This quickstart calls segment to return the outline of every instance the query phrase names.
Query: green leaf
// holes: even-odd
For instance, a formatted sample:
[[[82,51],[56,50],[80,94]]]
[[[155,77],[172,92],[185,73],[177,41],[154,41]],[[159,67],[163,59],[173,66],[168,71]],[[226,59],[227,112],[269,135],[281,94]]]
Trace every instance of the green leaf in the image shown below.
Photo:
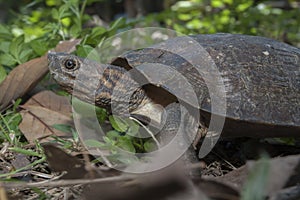
[[[59,14],[58,10],[54,8],[54,9],[51,10],[52,18],[58,20],[59,18]]]
[[[81,27],[80,27],[77,25],[73,25],[73,27],[72,25],[70,29],[69,29],[71,36],[75,38],[79,36],[82,30]]]
[[[17,58],[23,49],[22,49],[24,42],[24,35],[22,35],[12,40],[12,43],[10,45],[10,53],[16,58]]]
[[[111,24],[109,30],[114,30],[124,27],[126,24],[126,18],[122,17],[120,18],[119,18]]]
[[[10,54],[1,54],[0,57],[0,62],[2,65],[11,67],[16,65],[17,63],[16,59]]]
[[[108,131],[106,134],[106,138],[107,137],[112,140],[116,140],[120,137],[122,137],[119,132],[115,130],[110,130],[112,131]]]
[[[118,116],[116,116],[110,115],[109,118],[109,120],[111,124],[114,129],[120,132],[125,132],[127,131],[129,126],[127,122],[122,118]]]
[[[94,29],[93,27],[90,37],[99,37],[106,32],[108,31],[103,27],[95,27]]]
[[[65,4],[61,6],[60,6],[58,11],[59,17],[59,19],[62,19],[66,17],[72,16],[72,15],[69,11],[69,5]]]
[[[60,3],[60,1],[54,0],[46,0],[45,2],[47,6],[58,6]]]
[[[134,145],[133,145],[131,140],[125,137],[120,136],[118,141],[117,146],[123,149],[124,150],[134,153],[136,152]]]
[[[133,136],[137,135],[137,134],[139,131],[140,126],[135,122],[134,121],[130,119],[126,119],[126,121],[129,127],[128,126],[127,134]]]
[[[224,2],[221,0],[212,0],[211,2],[211,6],[216,8],[223,7],[224,6]]]
[[[48,50],[48,45],[45,45],[46,41],[45,41],[41,39],[34,39],[36,40],[32,40],[29,44],[30,46],[37,55],[40,56],[44,55]]]
[[[138,159],[135,155],[131,154],[126,154],[126,156],[117,154],[115,155],[113,155],[112,158],[126,165],[129,165],[130,164],[138,161]]]
[[[3,66],[0,65],[0,83],[5,79],[7,75],[6,71]]]
[[[99,55],[100,55],[92,46],[88,45],[78,45],[77,47],[76,54],[81,57],[87,58],[91,60],[93,60],[100,63],[100,59]]]
[[[236,9],[236,11],[240,12],[244,12],[244,11],[252,6],[253,2],[251,1],[249,1],[238,5],[235,9]]]
[[[100,142],[96,140],[90,139],[87,140],[86,141],[85,139],[84,144],[89,147],[93,147],[100,148],[98,147],[103,147],[106,145],[102,142]]]
[[[6,41],[1,41],[0,44],[0,50],[4,52],[5,53],[9,53],[9,47],[11,43],[12,42]]]
[[[73,97],[72,100],[72,104],[73,108],[76,112],[82,116],[87,117],[94,117],[95,115],[95,106],[93,105],[80,100],[77,98]]]
[[[95,107],[96,111],[96,115],[99,122],[102,123],[106,120],[108,115],[106,110],[102,108],[98,107]]]
[[[144,144],[144,150],[147,152],[151,152],[157,149],[156,143],[151,139],[147,140]]]
[[[19,59],[21,63],[26,63],[24,62],[28,61],[31,56],[32,54],[33,56],[33,52],[32,49],[23,49],[19,55]]]
[[[62,124],[55,124],[51,126],[56,129],[65,133],[71,133],[72,131],[72,127],[70,125]]]
[[[20,99],[19,97],[15,102],[13,106],[13,111],[16,112],[18,112],[16,110],[18,106],[19,106],[22,101],[21,97]]]
[[[254,167],[252,169],[248,177],[248,179],[246,183],[243,188],[241,200],[253,200],[253,199],[257,200],[261,200],[265,199],[265,194],[270,167],[269,158],[265,155],[259,160],[258,160]]]
[[[12,39],[12,34],[10,30],[5,26],[1,24],[0,25],[0,38],[6,41],[10,40],[9,41]]]
[[[127,135],[134,136],[138,133],[139,129],[139,125],[132,120],[128,118],[124,118],[117,116],[111,116],[113,115],[109,116],[109,120],[113,128],[118,131],[122,133],[126,132]]]
[[[76,54],[81,57],[85,57],[83,58],[87,57],[94,48],[92,46],[88,45],[78,45],[77,48]]]

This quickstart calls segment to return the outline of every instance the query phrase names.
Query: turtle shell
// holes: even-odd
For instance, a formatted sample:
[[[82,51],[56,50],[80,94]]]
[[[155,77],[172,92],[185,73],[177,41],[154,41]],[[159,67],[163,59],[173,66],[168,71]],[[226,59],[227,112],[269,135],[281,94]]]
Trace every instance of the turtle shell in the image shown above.
[[[208,120],[210,113],[226,117],[225,130],[233,135],[237,132],[242,131],[246,131],[245,126],[249,131],[256,130],[258,136],[264,133],[260,132],[273,132],[273,135],[284,136],[282,132],[289,132],[289,136],[294,135],[300,136],[300,49],[287,44],[263,37],[234,34],[214,34],[210,35],[203,35],[176,37],[159,44],[146,48],[129,52],[124,55],[113,60],[111,64],[122,66],[127,69],[136,68],[151,82],[155,83],[189,104],[200,109]],[[211,102],[213,94],[218,99],[219,92],[216,90],[209,90],[209,84],[222,85],[225,90],[226,106],[226,113],[221,113],[213,110]],[[193,94],[186,93],[186,86],[179,81],[177,77],[173,78],[172,69],[184,76],[189,83],[196,94],[198,102],[193,101],[189,96]],[[216,79],[208,78],[205,76],[216,77],[215,71],[210,71],[210,68],[215,68],[222,81],[220,82]],[[162,69],[158,74],[155,69],[151,74],[151,66],[158,65]],[[163,77],[169,77],[159,82],[158,78],[162,73],[167,73]]]

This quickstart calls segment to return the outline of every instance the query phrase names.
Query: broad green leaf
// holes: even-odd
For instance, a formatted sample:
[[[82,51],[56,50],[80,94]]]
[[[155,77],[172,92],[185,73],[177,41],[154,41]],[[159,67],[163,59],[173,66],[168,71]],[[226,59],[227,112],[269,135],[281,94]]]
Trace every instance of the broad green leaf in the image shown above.
[[[24,35],[22,35],[12,40],[12,43],[10,45],[10,53],[16,57],[19,56],[19,55],[23,49],[22,49],[24,42]]]
[[[32,11],[32,14],[29,19],[32,23],[38,23],[36,22],[40,21],[41,17],[43,17],[43,12],[39,10],[36,10]]]
[[[112,140],[116,140],[120,137],[122,137],[119,132],[115,130],[110,130],[112,131],[108,131],[106,134],[106,137],[110,138]]]
[[[179,14],[178,17],[179,19],[184,21],[191,20],[193,16],[191,14],[187,14],[183,13],[184,14]]]
[[[3,66],[0,65],[0,85],[1,83],[4,79],[5,79],[7,75],[6,71]]]
[[[81,27],[77,26],[78,25],[73,25],[73,27],[72,25],[70,29],[69,29],[71,36],[75,38],[79,36],[82,30]]]
[[[120,132],[125,132],[127,131],[129,126],[127,122],[123,118],[116,116],[114,116],[110,115],[109,118],[109,120],[111,124],[114,129]]]
[[[104,27],[96,27],[92,29],[92,33],[91,33],[90,37],[99,37],[100,36],[107,31]]]
[[[117,154],[115,155],[113,155],[113,159],[114,159],[126,165],[133,163],[139,160],[138,159],[134,154],[126,154],[126,156]]]
[[[95,49],[95,48],[89,45],[78,45],[77,47],[76,54],[81,57],[91,59],[89,60],[93,60],[99,63],[100,63],[100,59],[99,54]]]
[[[62,19],[61,18],[61,22],[64,26],[69,27],[71,25],[71,21],[70,17],[66,17]]]
[[[144,144],[144,150],[147,152],[151,152],[157,149],[157,147],[155,143],[152,139],[147,140]]]
[[[51,11],[51,12],[53,19],[54,19],[58,20],[59,18],[59,13],[57,9],[53,8]]]
[[[240,12],[244,12],[244,11],[252,6],[253,2],[251,1],[247,1],[247,2],[239,4],[236,8],[236,11]]]
[[[97,118],[100,123],[102,123],[106,120],[108,115],[106,110],[102,108],[98,107],[95,107],[96,113]]]
[[[134,149],[134,145],[133,145],[131,140],[125,137],[122,137],[122,136],[118,138],[117,146],[123,149],[124,150],[134,153],[136,152],[135,147]]]
[[[1,41],[0,44],[0,50],[4,52],[5,53],[9,53],[9,47],[11,43],[10,41]]]
[[[16,65],[17,62],[15,58],[10,54],[1,54],[0,57],[0,62],[2,65],[11,67],[15,65]]]
[[[241,200],[254,200],[252,199],[259,200],[263,200],[265,199],[265,195],[268,177],[269,175],[270,165],[268,157],[265,155],[259,160],[258,160],[256,164],[252,169],[248,177],[248,179],[246,183],[243,188]]]
[[[10,30],[5,26],[1,24],[0,25],[0,38],[6,41],[11,40],[12,38],[12,34]]]
[[[138,132],[140,127],[137,123],[130,119],[126,119],[126,123],[127,121],[129,128],[128,126],[127,134],[133,136],[137,135]]]
[[[221,0],[212,0],[211,2],[211,6],[215,8],[223,7],[224,6],[224,2]]]
[[[111,138],[109,138],[105,136],[104,135],[103,139],[106,144],[113,146],[115,145],[115,141],[110,139]]]
[[[59,18],[60,19],[61,19],[68,17],[73,15],[69,12],[69,5],[65,4],[61,6],[60,6],[58,10]]]
[[[60,1],[54,0],[46,0],[45,2],[47,6],[58,6],[60,3]]]
[[[24,63],[28,61],[33,54],[33,50],[31,49],[23,49],[19,55],[19,61],[22,63]]]
[[[43,45],[47,42],[41,39],[36,39],[31,41],[30,42],[29,44],[30,46],[37,55],[40,56],[44,55],[48,50],[48,45]]]
[[[95,147],[98,148],[96,147],[100,148],[98,147],[103,147],[106,145],[102,142],[100,142],[96,140],[90,139],[89,140],[85,140],[84,143],[86,146],[91,147]]]
[[[76,54],[81,57],[88,57],[88,56],[90,53],[94,48],[89,45],[78,45],[77,47]]]

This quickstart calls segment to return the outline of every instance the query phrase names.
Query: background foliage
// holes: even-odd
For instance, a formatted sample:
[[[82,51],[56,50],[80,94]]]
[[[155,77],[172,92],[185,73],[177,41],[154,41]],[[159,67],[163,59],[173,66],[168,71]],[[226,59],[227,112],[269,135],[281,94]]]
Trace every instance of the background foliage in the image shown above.
[[[225,32],[266,36],[299,46],[300,40],[300,27],[299,2],[295,1],[279,1],[229,0],[214,0],[210,1],[204,0],[166,1],[160,1],[164,6],[161,12],[151,13],[145,16],[140,15],[134,18],[128,18],[125,8],[121,9],[114,9],[113,5],[124,5],[124,1],[92,0],[78,1],[80,0],[47,0],[43,1],[37,0],[32,2],[24,0],[18,1],[17,5],[11,1],[7,1],[1,0],[1,12],[2,14],[0,28],[0,81],[4,79],[6,73],[8,73],[12,68],[33,58],[44,54],[48,50],[56,45],[58,41],[73,38],[84,38],[82,44],[95,45],[103,38],[118,32],[138,26],[158,26],[170,28],[185,34],[191,34]],[[94,19],[101,13],[103,9],[111,9],[110,13],[117,21],[106,21],[99,19],[101,23],[94,23]]]

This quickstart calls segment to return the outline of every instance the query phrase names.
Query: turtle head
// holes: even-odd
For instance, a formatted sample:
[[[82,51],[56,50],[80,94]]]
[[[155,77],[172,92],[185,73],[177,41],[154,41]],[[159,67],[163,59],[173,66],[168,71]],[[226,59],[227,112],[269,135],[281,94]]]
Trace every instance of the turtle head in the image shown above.
[[[74,55],[69,54],[65,53],[60,53],[50,52],[48,53],[48,57],[49,69],[51,74],[55,81],[60,85],[66,90],[68,91],[72,90],[74,83],[74,81],[76,77],[79,72],[79,68],[83,65],[84,60],[81,58]]]
[[[48,53],[49,70],[54,79],[65,91],[82,100],[110,110],[112,110],[112,105],[118,112],[122,113],[125,109],[130,111],[134,110],[142,104],[146,97],[142,88],[138,87],[137,83],[131,77],[125,68],[119,66],[104,64],[100,64],[92,60],[65,53],[51,53]],[[115,102],[113,106],[111,102]]]

